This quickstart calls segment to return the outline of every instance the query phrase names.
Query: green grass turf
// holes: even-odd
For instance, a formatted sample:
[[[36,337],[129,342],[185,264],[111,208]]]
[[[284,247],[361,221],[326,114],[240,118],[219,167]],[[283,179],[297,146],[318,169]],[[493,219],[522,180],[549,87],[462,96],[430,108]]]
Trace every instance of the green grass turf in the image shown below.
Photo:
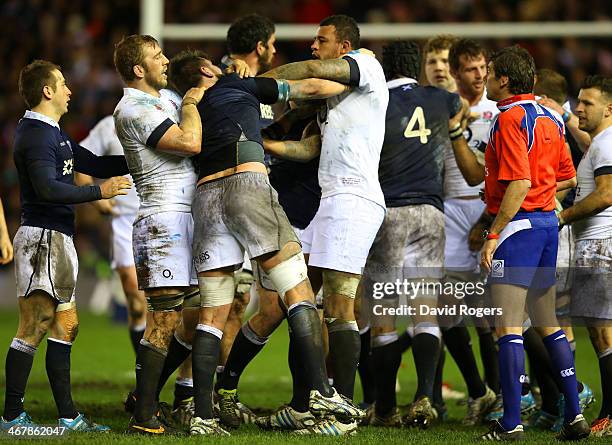
[[[413,443],[466,443],[474,441],[486,428],[465,428],[459,422],[466,408],[453,401],[448,402],[450,420],[427,431],[406,430],[368,427],[360,428],[356,436],[340,438],[296,437],[281,433],[262,432],[252,425],[233,432],[231,438],[156,438],[128,436],[122,433],[127,425],[128,417],[123,411],[122,401],[134,382],[133,373],[134,355],[131,348],[126,327],[114,324],[105,317],[95,316],[84,313],[81,317],[80,332],[72,352],[72,369],[73,397],[79,409],[97,422],[109,425],[114,431],[105,435],[79,434],[45,441],[79,444],[89,443],[102,444],[132,444],[209,443],[222,442],[229,445],[247,444],[304,443],[312,444],[339,443],[364,444]],[[291,384],[286,355],[288,337],[285,326],[281,326],[261,353],[247,369],[241,381],[240,390],[241,400],[249,406],[272,409],[290,400]],[[45,341],[36,355],[27,390],[25,404],[26,408],[36,422],[48,425],[55,423],[56,412],[44,367]],[[578,347],[577,362],[578,375],[593,388],[598,399],[600,385],[596,358],[585,331],[580,328],[577,332]],[[412,357],[409,352],[404,358],[399,377],[401,388],[398,398],[399,405],[409,403],[415,389],[416,381]],[[0,337],[3,345],[0,355],[4,356],[17,327],[17,313],[4,311],[0,313]],[[465,386],[452,359],[447,355],[444,377],[457,390],[465,391]],[[548,444],[555,439],[552,433],[530,431],[527,436],[530,443]],[[600,405],[598,401],[586,411],[586,415],[589,421],[597,414]],[[161,398],[171,403],[172,385],[168,384]],[[41,443],[40,440],[22,440],[18,443]],[[356,399],[360,400],[360,387],[357,383]],[[3,391],[5,382],[3,372],[0,378]],[[0,442],[8,441],[6,437],[0,437]],[[478,343],[474,335],[474,346]],[[601,438],[597,443],[605,443]]]

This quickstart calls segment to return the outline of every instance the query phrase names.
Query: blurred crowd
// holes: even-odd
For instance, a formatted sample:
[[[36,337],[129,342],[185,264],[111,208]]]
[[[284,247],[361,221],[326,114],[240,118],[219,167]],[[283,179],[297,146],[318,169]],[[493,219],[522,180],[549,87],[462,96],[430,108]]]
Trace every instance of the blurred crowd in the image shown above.
[[[26,108],[17,90],[18,70],[35,58],[49,59],[61,66],[73,93],[68,114],[62,119],[62,125],[76,141],[83,139],[97,121],[112,112],[122,93],[122,85],[114,70],[112,60],[113,44],[123,36],[139,32],[139,0],[1,0],[0,5],[0,56],[5,81],[0,84],[0,195],[3,201],[10,233],[14,234],[19,223],[19,195],[17,177],[12,158],[12,142],[15,126]],[[165,21],[173,23],[229,23],[240,15],[255,12],[268,16],[276,22],[315,23],[332,13],[344,13],[352,16],[362,23],[526,21],[588,21],[609,20],[612,16],[612,3],[608,0],[557,0],[552,9],[550,0],[400,0],[268,0],[228,2],[224,0],[203,0],[197,1],[165,0]],[[612,47],[610,39],[536,39],[517,42],[509,40],[490,40],[483,42],[492,50],[518,42],[532,53],[539,67],[553,68],[566,76],[574,96],[585,74],[610,74],[612,70]],[[87,204],[78,211],[76,244],[83,268],[102,267],[108,254],[108,230],[100,230],[102,218]],[[308,42],[281,42],[278,46],[277,64],[310,57]],[[194,38],[194,42],[164,42],[166,55],[170,56],[187,45],[204,49],[216,60],[224,54],[222,42],[201,42]],[[364,42],[375,49],[382,42]]]

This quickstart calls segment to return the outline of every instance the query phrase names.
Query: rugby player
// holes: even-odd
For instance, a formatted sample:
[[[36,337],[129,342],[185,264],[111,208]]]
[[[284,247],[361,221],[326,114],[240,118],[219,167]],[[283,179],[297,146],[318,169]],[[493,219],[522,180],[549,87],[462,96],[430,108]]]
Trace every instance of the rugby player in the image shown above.
[[[287,319],[307,369],[311,391],[309,408],[315,413],[342,413],[351,417],[362,417],[364,413],[329,386],[324,361],[319,320],[299,243],[269,183],[263,159],[263,142],[261,137],[260,102],[271,104],[281,101],[325,98],[344,93],[349,87],[339,83],[316,79],[289,81],[261,78],[241,79],[235,75],[221,76],[221,70],[215,66],[201,53],[187,51],[173,59],[173,81],[182,92],[202,79],[211,87],[200,106],[203,118],[205,151],[198,157],[199,179],[192,212],[195,216],[194,257],[202,299],[199,321],[193,346],[193,364],[195,391],[195,411],[190,430],[193,435],[228,434],[214,417],[212,399],[214,374],[224,327],[234,296],[233,271],[242,263],[245,249],[267,275],[277,290],[287,313]]]
[[[245,62],[249,69],[250,74],[254,76],[270,69],[276,52],[274,45],[276,40],[274,23],[269,19],[257,14],[251,14],[237,19],[228,29],[226,41],[228,52],[221,60],[219,66],[223,70],[231,66],[237,59]],[[236,295],[224,331],[221,347],[219,365],[217,369],[217,381],[220,380],[232,346],[242,324],[242,318],[250,300],[251,286],[254,281],[251,263],[246,257],[242,270],[235,273]],[[262,127],[268,127],[274,120],[274,112],[271,106],[267,104],[260,104],[260,115],[262,122]],[[248,422],[254,418],[250,410],[236,400],[237,405],[242,413],[237,419],[244,419]],[[276,295],[271,303],[278,307]],[[227,393],[227,397],[231,398],[235,394]],[[221,418],[222,422],[225,417],[222,412]]]
[[[313,282],[322,282],[325,318],[329,334],[329,359],[335,386],[341,394],[352,400],[356,373],[360,352],[360,338],[354,312],[354,300],[361,275],[370,248],[384,217],[385,208],[384,199],[378,180],[378,164],[384,136],[384,119],[389,95],[382,67],[372,55],[355,52],[360,42],[359,29],[354,19],[343,15],[333,15],[321,21],[315,40],[311,47],[315,60],[287,64],[263,75],[280,79],[303,79],[315,77],[355,84],[357,88],[340,96],[328,99],[326,110],[317,117],[323,142],[320,148],[319,181],[322,191],[322,199],[316,215],[302,235],[304,252],[309,254],[308,263],[312,270]],[[319,151],[311,146],[306,148],[307,158],[315,157]],[[298,156],[304,153],[299,146],[285,146]]]
[[[379,169],[379,177],[387,208],[384,221],[370,250],[364,276],[364,291],[370,307],[369,312],[371,326],[371,358],[374,368],[376,387],[376,400],[370,425],[389,426],[402,426],[402,420],[396,405],[395,383],[401,360],[401,351],[395,324],[396,316],[375,310],[375,306],[386,308],[398,308],[399,297],[396,293],[385,295],[380,299],[373,299],[374,284],[408,280],[432,283],[440,282],[443,277],[444,257],[444,236],[443,173],[445,149],[449,144],[449,122],[453,117],[460,130],[460,120],[467,111],[458,95],[432,86],[420,87],[417,81],[421,63],[418,43],[408,41],[397,41],[383,47],[383,67],[389,90],[389,104],[387,109],[385,135]],[[436,314],[416,312],[412,317],[414,328],[412,346],[418,381],[415,396],[404,422],[410,426],[429,427],[437,415],[433,405],[434,382],[441,343],[441,334]],[[437,308],[438,296],[435,290],[407,296],[413,308]]]
[[[132,187],[126,196],[111,200],[92,201],[101,213],[112,215],[111,225],[113,237],[112,244],[112,266],[119,275],[128,305],[128,325],[131,342],[136,353],[146,325],[146,302],[144,292],[138,289],[138,285],[132,245],[132,229],[140,204],[136,189]],[[98,155],[114,155],[123,154],[123,148],[116,134],[113,115],[103,118],[80,144]],[[193,399],[193,386],[191,374],[191,361],[188,357],[179,368],[174,390],[174,417],[181,417],[190,412],[189,406]],[[174,340],[170,348],[180,356],[188,355],[190,350]],[[133,413],[135,407],[135,391],[131,391],[125,403],[126,412]],[[158,388],[158,396],[167,378],[175,369],[171,364],[162,374]],[[93,180],[90,176],[78,173],[74,181],[80,185],[91,184]],[[175,94],[172,101],[179,104],[182,99]],[[177,338],[189,338],[186,334],[176,333]],[[166,89],[165,94],[172,98],[173,93]],[[195,327],[193,320],[190,324]]]
[[[6,359],[5,405],[0,427],[4,432],[12,427],[36,426],[23,407],[26,386],[37,347],[47,333],[46,370],[59,415],[59,426],[76,431],[99,432],[109,431],[109,427],[93,423],[75,409],[71,395],[70,372],[70,353],[79,327],[74,293],[78,269],[78,261],[72,238],[75,230],[73,204],[126,194],[131,185],[127,177],[113,177],[98,186],[75,186],[73,182],[74,170],[103,178],[126,174],[128,170],[124,156],[108,156],[98,157],[74,142],[59,128],[59,120],[67,112],[71,93],[58,66],[48,61],[36,60],[22,69],[19,78],[19,90],[28,108],[16,129],[14,148],[14,158],[19,177],[21,193],[21,225],[15,237],[16,279],[20,318],[16,335],[9,348]],[[10,249],[3,253],[3,259],[10,257]]]
[[[191,256],[191,245],[193,222],[190,211],[195,188],[196,173],[189,157],[200,152],[202,131],[200,117],[196,107],[205,91],[201,88],[194,88],[186,93],[181,104],[166,90],[168,61],[154,38],[150,36],[133,35],[125,38],[116,45],[114,56],[115,67],[126,84],[124,95],[114,111],[115,128],[123,149],[141,201],[137,218],[133,227],[133,249],[139,288],[144,290],[148,306],[146,328],[137,353],[136,368],[137,372],[136,401],[133,415],[128,428],[129,432],[158,435],[166,433],[169,429],[156,417],[159,386],[189,354],[193,329],[188,326],[197,324],[197,311],[183,311],[184,319],[182,332],[174,332],[180,321],[182,307],[200,303]]]
[[[575,237],[576,271],[571,303],[571,316],[584,321],[589,331],[592,344],[597,354],[602,386],[602,404],[600,412],[590,428],[595,437],[612,436],[612,324],[612,282],[610,273],[612,260],[612,78],[601,76],[589,76],[585,81],[580,91],[575,113],[579,120],[579,128],[590,135],[591,143],[578,167],[577,173],[578,187],[574,205],[560,212],[559,219],[561,224],[571,224]]]
[[[559,327],[554,311],[556,258],[558,238],[558,221],[554,213],[555,205],[554,195],[557,189],[572,188],[575,184],[575,171],[565,146],[563,123],[548,110],[538,105],[532,93],[535,77],[535,64],[530,54],[522,48],[516,46],[503,49],[492,56],[488,66],[487,97],[498,102],[500,113],[494,122],[485,154],[485,195],[487,212],[494,217],[481,254],[481,266],[488,272],[493,306],[501,309],[501,315],[496,316],[495,324],[499,349],[500,379],[503,397],[503,418],[492,423],[489,432],[480,437],[485,440],[518,440],[524,436],[520,415],[521,388],[525,373],[525,365],[522,333],[523,315],[527,302],[528,312],[533,324],[542,336],[555,370],[559,373],[561,386],[565,401],[565,422],[557,438],[567,440],[588,437],[590,429],[580,410],[573,355],[565,335]]]
[[[445,264],[447,279],[451,282],[478,282],[480,278],[477,252],[471,250],[468,243],[470,229],[476,224],[484,210],[484,205],[479,196],[485,174],[481,166],[482,174],[464,178],[458,166],[452,147],[448,147],[445,153],[445,227],[446,231]],[[467,425],[477,425],[493,407],[495,396],[499,391],[499,375],[495,342],[492,331],[484,317],[473,318],[478,333],[482,360],[486,378],[486,385],[482,380],[475,359],[469,332],[461,316],[443,323],[442,330],[446,346],[460,369],[468,390],[468,410],[462,422]],[[458,94],[469,103],[470,111],[469,123],[464,134],[467,145],[479,160],[480,164],[484,163],[483,154],[492,120],[498,113],[495,103],[487,98],[485,89],[486,69],[486,51],[481,45],[470,39],[461,38],[454,42],[448,53],[450,72],[456,83]],[[484,300],[476,295],[468,295],[462,303],[452,295],[453,303],[482,306]],[[452,146],[462,144],[462,140],[456,139]]]

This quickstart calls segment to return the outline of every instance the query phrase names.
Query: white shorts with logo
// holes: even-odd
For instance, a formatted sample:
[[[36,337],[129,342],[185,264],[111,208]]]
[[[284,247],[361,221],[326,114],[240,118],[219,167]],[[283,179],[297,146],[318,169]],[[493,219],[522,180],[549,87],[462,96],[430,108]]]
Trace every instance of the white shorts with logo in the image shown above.
[[[179,212],[163,212],[143,218],[134,223],[133,230],[133,249],[139,289],[146,289],[164,287],[184,287],[197,284],[197,278],[192,260],[193,221],[191,213]]]
[[[112,258],[111,267],[114,269],[133,266],[135,265],[132,241],[133,224],[136,219],[137,215],[129,213],[131,214],[124,214],[113,217],[111,222],[112,230]]]
[[[447,199],[444,203],[445,225],[446,240],[445,245],[445,266],[447,270],[464,271],[478,273],[479,269],[479,252],[470,251],[468,244],[468,238],[470,230],[480,217],[486,206],[479,198],[473,199]]]
[[[367,199],[351,194],[339,194],[321,199],[319,208],[312,221],[304,231],[301,237],[304,253],[309,254],[308,265],[344,272],[356,274],[362,274],[362,270],[366,263],[369,251],[385,216],[385,208]]]
[[[35,290],[42,290],[60,303],[68,303],[74,301],[76,283],[78,271],[78,260],[72,237],[58,231],[29,226],[20,226],[14,238],[14,251],[17,297],[26,297]]]

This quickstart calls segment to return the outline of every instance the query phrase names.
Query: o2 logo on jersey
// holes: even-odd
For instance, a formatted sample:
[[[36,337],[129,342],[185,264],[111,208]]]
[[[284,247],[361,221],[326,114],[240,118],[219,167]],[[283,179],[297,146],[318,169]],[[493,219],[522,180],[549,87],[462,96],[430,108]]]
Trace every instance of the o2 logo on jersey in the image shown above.
[[[491,277],[496,278],[503,278],[504,276],[504,260],[495,260],[495,258],[492,262],[491,275]]]
[[[171,271],[168,269],[164,269],[162,273],[162,276],[167,279],[173,279],[173,275]]]

